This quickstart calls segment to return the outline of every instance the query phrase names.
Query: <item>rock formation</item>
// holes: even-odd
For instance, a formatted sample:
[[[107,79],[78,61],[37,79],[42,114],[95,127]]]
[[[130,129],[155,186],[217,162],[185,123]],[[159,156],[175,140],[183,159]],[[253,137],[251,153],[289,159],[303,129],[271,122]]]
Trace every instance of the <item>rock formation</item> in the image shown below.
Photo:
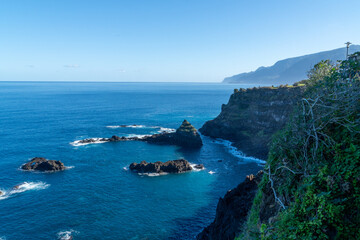
[[[173,160],[165,162],[164,163],[159,161],[154,163],[148,163],[145,161],[140,162],[142,163],[134,163],[130,164],[129,169],[133,171],[135,171],[139,173],[180,173],[193,170],[192,169],[192,168],[187,160],[183,159],[179,159],[177,160]]]
[[[294,107],[301,98],[305,87],[301,86],[286,86],[278,88],[268,87],[235,90],[231,96],[228,103],[222,106],[221,113],[216,118],[205,123],[199,130],[204,135],[216,138],[220,138],[232,141],[234,146],[236,147],[247,155],[256,157],[262,159],[266,159],[268,154],[270,141],[273,134],[285,126],[286,123],[293,111]]]
[[[176,145],[187,148],[198,148],[202,146],[203,144],[200,136],[196,129],[186,120],[184,120],[181,126],[173,133],[163,133],[145,137],[140,140],[148,142],[150,143],[167,144]]]
[[[148,136],[140,137],[123,137],[125,136],[120,137],[115,135],[110,138],[90,138],[77,141],[77,144],[101,143],[106,142],[129,141],[144,141],[149,143],[160,144],[167,144],[180,146],[186,148],[200,148],[203,144],[200,136],[197,130],[186,120],[184,120],[181,126],[174,132],[165,132]]]
[[[48,160],[44,158],[40,157],[36,157],[32,159],[27,163],[21,166],[23,167],[20,167],[24,170],[28,170],[47,171],[59,171],[67,169],[61,161],[53,160]]]
[[[256,176],[252,175],[246,177],[245,181],[241,183],[235,188],[229,191],[225,194],[224,198],[220,198],[217,206],[215,220],[207,227],[197,236],[197,240],[233,240],[241,229],[242,225],[247,219],[247,215],[250,209],[258,187],[257,187],[261,179],[263,173],[261,170]]]

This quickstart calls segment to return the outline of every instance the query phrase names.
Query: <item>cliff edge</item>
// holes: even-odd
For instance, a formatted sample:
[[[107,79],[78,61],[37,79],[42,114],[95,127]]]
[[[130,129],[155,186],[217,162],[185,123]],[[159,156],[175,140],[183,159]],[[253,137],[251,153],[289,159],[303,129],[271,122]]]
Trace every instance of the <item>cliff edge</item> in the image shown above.
[[[222,105],[222,109],[220,114],[216,118],[205,123],[199,130],[204,135],[216,138],[220,138],[232,141],[234,146],[236,147],[247,155],[256,157],[262,159],[266,159],[268,154],[271,137],[274,133],[283,128],[291,115],[294,107],[301,98],[305,88],[304,84],[298,84],[293,86],[267,87],[234,90],[227,104]]]

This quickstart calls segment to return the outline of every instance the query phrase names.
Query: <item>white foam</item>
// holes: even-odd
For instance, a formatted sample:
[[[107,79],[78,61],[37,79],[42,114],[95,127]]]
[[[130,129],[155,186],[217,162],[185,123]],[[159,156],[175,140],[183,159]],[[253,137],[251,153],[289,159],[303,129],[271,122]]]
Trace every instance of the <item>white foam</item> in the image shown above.
[[[176,129],[170,128],[160,127],[159,131],[157,132],[162,133],[172,133],[176,131]]]
[[[120,128],[154,128],[152,127],[148,127],[144,125],[115,125],[111,126],[105,126],[108,128],[113,128],[111,129]]]
[[[154,126],[138,125],[115,125],[111,126],[107,126],[105,127],[113,129],[120,128],[136,128],[153,129],[160,129],[156,132],[160,133],[164,133],[165,132],[169,133],[177,131],[176,130],[172,128],[161,127],[159,126]]]
[[[138,173],[138,175],[143,176],[154,177],[166,175],[169,173]]]
[[[92,144],[97,144],[109,142],[102,139],[104,138],[87,138],[93,140],[92,142],[80,142],[84,140],[78,140],[70,143],[71,145],[76,146],[82,146]]]
[[[245,159],[243,160],[253,161],[257,162],[261,164],[266,164],[266,161],[253,157],[246,156],[243,152],[239,151],[236,147],[232,146],[232,142],[230,141],[218,138],[213,142],[220,144],[224,146],[228,149],[229,153],[238,158]]]
[[[38,182],[24,182],[20,184],[15,186],[15,187],[8,191],[5,191],[1,190],[4,194],[0,196],[0,200],[6,199],[7,198],[13,195],[21,193],[26,191],[33,190],[40,190],[48,188],[50,185],[40,181]]]
[[[136,137],[140,139],[147,137],[149,137],[153,135],[146,134],[140,135],[142,134],[129,134],[125,136],[128,138],[135,138]]]
[[[199,169],[194,167],[199,164],[196,164],[190,163],[191,168],[192,166],[192,171],[196,171],[196,172],[204,170],[206,168]]]
[[[128,168],[127,167],[123,167],[124,172],[125,171],[128,171]]]
[[[72,239],[72,234],[74,233],[78,233],[77,231],[70,229],[72,230],[66,231],[61,231],[58,233],[57,234],[59,240],[68,240]]]
[[[213,174],[215,174],[215,172],[211,171],[207,172],[212,175]]]

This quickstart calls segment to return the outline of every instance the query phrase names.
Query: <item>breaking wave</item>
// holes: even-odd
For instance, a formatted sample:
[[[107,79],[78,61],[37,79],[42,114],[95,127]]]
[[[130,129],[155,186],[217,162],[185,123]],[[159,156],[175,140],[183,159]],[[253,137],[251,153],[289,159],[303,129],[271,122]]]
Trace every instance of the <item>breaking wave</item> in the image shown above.
[[[239,151],[236,147],[232,146],[232,142],[230,141],[218,138],[215,141],[215,143],[220,144],[226,147],[227,148],[229,153],[238,158],[250,161],[254,161],[259,163],[261,164],[265,164],[266,162],[266,161],[253,157],[246,156],[243,152]]]
[[[70,229],[72,230],[66,231],[62,231],[57,234],[59,240],[70,240],[72,239],[72,235],[75,234],[79,233],[78,232],[74,230]]]
[[[0,196],[0,200],[2,200],[8,198],[12,196],[26,191],[33,190],[40,190],[48,188],[51,185],[43,182],[24,182],[20,184],[13,187],[11,190],[7,191],[1,191],[4,193]]]
[[[102,138],[89,138],[87,139],[92,141],[86,142],[81,142],[84,140],[77,140],[70,143],[73,146],[82,146],[90,144],[95,144],[106,143],[107,141]]]

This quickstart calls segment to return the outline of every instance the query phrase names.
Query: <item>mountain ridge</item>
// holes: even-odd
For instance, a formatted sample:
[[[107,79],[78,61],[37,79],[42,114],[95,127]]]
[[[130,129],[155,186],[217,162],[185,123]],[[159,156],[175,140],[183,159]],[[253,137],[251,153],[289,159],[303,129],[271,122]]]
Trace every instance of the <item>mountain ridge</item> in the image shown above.
[[[303,80],[307,78],[307,73],[314,65],[322,60],[326,60],[328,59],[334,62],[338,60],[345,60],[346,56],[346,48],[341,48],[295,57],[280,60],[271,66],[267,67],[262,66],[258,68],[254,71],[237,74],[230,77],[226,77],[223,81],[223,83],[232,83],[251,84],[268,85],[291,84],[295,82]],[[360,50],[360,45],[351,45],[349,49],[349,55]]]

